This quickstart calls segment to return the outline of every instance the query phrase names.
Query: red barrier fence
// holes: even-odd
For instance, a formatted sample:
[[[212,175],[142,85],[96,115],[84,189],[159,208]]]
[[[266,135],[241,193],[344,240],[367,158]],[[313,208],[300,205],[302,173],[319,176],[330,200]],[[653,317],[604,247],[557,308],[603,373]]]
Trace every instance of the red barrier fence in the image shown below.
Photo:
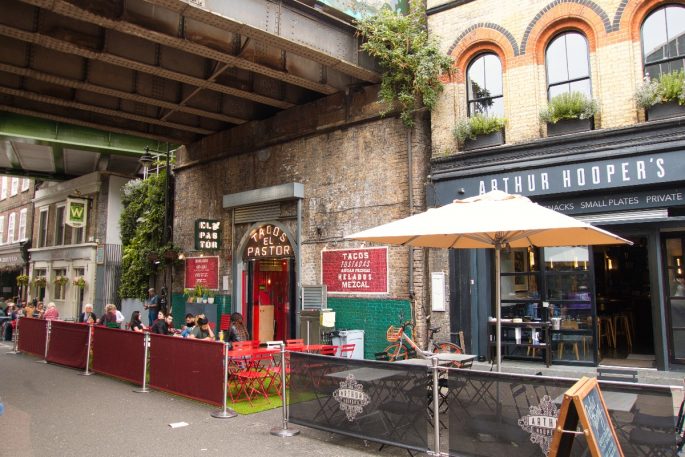
[[[51,320],[50,342],[46,360],[50,362],[77,368],[85,369],[88,349],[88,335],[89,327],[83,324],[71,323]]]
[[[25,352],[44,357],[45,353],[46,335],[47,321],[40,319],[22,317],[19,321],[19,337],[18,348],[20,352]]]
[[[93,371],[119,378],[142,385],[145,359],[144,334],[136,332],[97,326],[94,329],[93,344]]]
[[[224,406],[223,375],[224,343],[173,337],[154,334],[150,334],[150,377],[149,385],[154,388],[220,406]]]

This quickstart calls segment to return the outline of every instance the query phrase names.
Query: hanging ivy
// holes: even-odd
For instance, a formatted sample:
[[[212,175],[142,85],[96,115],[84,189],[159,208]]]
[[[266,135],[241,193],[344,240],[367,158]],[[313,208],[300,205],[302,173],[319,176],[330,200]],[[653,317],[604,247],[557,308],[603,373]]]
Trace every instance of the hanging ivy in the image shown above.
[[[413,112],[422,105],[431,110],[436,106],[439,94],[444,90],[440,78],[441,74],[449,73],[452,66],[452,59],[439,51],[438,42],[428,35],[424,4],[419,0],[412,0],[408,14],[404,15],[387,8],[382,8],[378,15],[365,18],[358,22],[358,34],[365,39],[361,49],[377,59],[383,70],[379,98],[387,107],[382,114],[390,112],[396,105],[399,109],[401,119],[406,127],[414,126]]]
[[[165,251],[174,247],[170,244],[162,245],[164,220],[164,194],[166,187],[166,177],[164,173],[150,175],[146,180],[132,180],[124,186],[122,199],[123,209],[120,219],[120,226],[122,242],[122,272],[119,291],[121,297],[142,299],[146,297],[149,281],[149,277],[153,272],[153,263],[150,259],[161,258]]]

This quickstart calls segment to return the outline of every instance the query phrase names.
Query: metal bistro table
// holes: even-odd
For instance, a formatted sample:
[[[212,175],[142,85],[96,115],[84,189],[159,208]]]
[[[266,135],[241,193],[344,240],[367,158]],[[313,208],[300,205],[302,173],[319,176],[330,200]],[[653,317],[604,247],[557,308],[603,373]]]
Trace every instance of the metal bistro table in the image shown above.
[[[466,364],[471,363],[476,359],[476,355],[467,354],[445,353],[436,353],[439,365],[448,365],[454,363]],[[431,358],[411,358],[413,359],[398,360],[393,363],[400,363],[398,364],[412,365],[425,366],[429,368],[432,366],[432,362]]]

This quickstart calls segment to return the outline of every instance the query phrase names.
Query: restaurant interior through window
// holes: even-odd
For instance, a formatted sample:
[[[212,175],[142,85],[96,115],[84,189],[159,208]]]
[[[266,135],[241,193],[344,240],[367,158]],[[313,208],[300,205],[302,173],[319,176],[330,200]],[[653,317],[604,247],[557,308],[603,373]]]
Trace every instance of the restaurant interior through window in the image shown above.
[[[647,367],[654,367],[654,341],[646,242],[645,238],[633,237],[633,246],[565,247],[514,249],[502,252],[501,275],[502,335],[502,355],[507,358],[544,360],[549,354],[552,363],[590,365],[602,364]],[[495,326],[492,318],[489,325],[491,346],[493,351]],[[678,269],[674,267],[671,275],[675,278]]]

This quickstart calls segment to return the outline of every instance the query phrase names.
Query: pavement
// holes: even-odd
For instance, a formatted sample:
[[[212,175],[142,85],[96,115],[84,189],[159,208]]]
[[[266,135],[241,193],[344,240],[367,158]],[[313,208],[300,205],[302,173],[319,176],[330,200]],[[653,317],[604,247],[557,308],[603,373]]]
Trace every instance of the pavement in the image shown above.
[[[391,446],[378,451],[380,445],[335,434],[292,425],[302,432],[298,436],[283,438],[271,435],[270,429],[282,426],[282,412],[280,408],[255,414],[228,419],[216,419],[209,416],[217,407],[161,392],[133,393],[137,386],[102,375],[81,376],[82,371],[51,364],[40,363],[40,359],[26,354],[6,355],[11,349],[10,343],[0,343],[0,401],[4,403],[5,411],[0,418],[0,457],[83,456],[95,457],[144,456],[224,456],[228,455],[296,457],[309,456],[385,456],[406,455],[406,451]],[[188,427],[170,428],[169,423],[188,422]]]

